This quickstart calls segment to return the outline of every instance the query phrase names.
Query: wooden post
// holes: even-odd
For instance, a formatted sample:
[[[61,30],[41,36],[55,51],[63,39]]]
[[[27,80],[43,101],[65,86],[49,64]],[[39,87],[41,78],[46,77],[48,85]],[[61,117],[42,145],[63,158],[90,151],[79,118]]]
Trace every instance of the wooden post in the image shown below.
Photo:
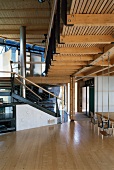
[[[65,103],[66,107],[66,111],[68,112],[68,82],[65,87],[65,99],[66,99]]]
[[[72,107],[73,107],[72,111],[73,109],[73,119],[75,116],[75,77],[73,76],[72,82],[73,81],[72,85],[73,89],[72,87],[72,94],[73,92],[72,96],[73,100],[72,98],[73,105]]]
[[[64,109],[64,86],[62,86],[62,109]]]
[[[70,82],[70,117],[71,121],[74,121],[75,113],[75,77],[71,77]]]

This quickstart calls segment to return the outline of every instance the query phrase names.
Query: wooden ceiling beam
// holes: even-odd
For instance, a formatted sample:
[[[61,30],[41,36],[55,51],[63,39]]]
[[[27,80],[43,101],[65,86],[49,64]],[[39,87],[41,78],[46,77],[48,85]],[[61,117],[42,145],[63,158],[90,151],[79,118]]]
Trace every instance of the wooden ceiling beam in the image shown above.
[[[62,76],[64,77],[60,76],[62,77],[58,76],[52,76],[54,77],[51,76],[49,77],[28,77],[29,80],[37,84],[57,84],[61,83],[61,84],[70,82],[70,77],[68,76]]]
[[[97,76],[104,75],[108,74],[108,66],[107,69],[102,72],[102,71],[98,73],[97,72]],[[110,68],[109,66],[109,73],[113,73],[114,71],[114,67],[112,67]]]
[[[107,59],[108,55],[110,55],[110,57],[114,56],[114,44],[109,44],[111,45],[108,45],[103,49],[104,53],[102,54],[98,54],[94,57],[94,61],[88,63],[88,65],[91,65],[89,66],[97,64],[100,60],[101,62],[104,57],[104,60]],[[86,67],[79,70],[79,71],[74,73],[73,75],[75,75],[75,76],[82,72],[83,72],[89,68]]]
[[[18,25],[16,24],[26,26],[36,25],[34,26],[41,24],[46,24],[46,26],[49,22],[49,19],[45,19],[39,18],[40,19],[34,18],[15,18],[17,19],[13,18],[15,19],[11,18],[7,19],[9,18],[6,19],[2,18],[0,20],[0,25],[5,25],[3,26],[8,25]]]
[[[101,55],[102,54],[99,54],[94,57],[94,61],[93,61],[88,64],[92,64],[93,65],[100,61],[102,61],[103,58],[104,60],[108,59],[108,55],[110,55],[110,57],[113,57],[114,55],[114,44],[110,44],[110,45],[105,46],[103,50],[105,52]]]
[[[114,58],[111,58],[110,60],[110,64],[113,65],[114,65]],[[114,57],[114,56],[113,55],[113,57]]]
[[[48,74],[58,74],[59,76],[59,72],[61,74],[68,74],[74,72],[72,71],[65,71],[67,72],[60,71],[56,72],[58,71],[48,71]]]
[[[79,61],[81,62],[77,61],[70,61],[69,63],[66,61],[53,61],[52,60],[51,65],[67,65],[65,66],[70,65],[87,65],[87,62],[85,61]]]
[[[93,55],[80,55],[82,56],[79,55],[75,56],[71,55],[67,56],[69,55],[55,55],[57,54],[53,55],[53,60],[59,61],[57,60],[62,61],[88,61],[93,60]]]
[[[95,64],[93,65],[98,66],[108,66],[108,61],[102,61],[104,62],[100,61]],[[110,64],[109,64],[110,66],[112,65]]]
[[[105,67],[96,66],[96,67],[92,69],[87,72],[84,73],[84,76],[88,76],[93,74],[97,74],[97,73],[102,71],[103,70],[107,69],[106,65]]]
[[[13,23],[13,25],[12,25],[9,23],[10,24],[6,23],[2,25],[0,25],[0,30],[4,30],[4,26],[5,24],[5,29],[9,30],[13,30],[20,29],[21,24],[19,23],[15,24],[17,23]],[[40,25],[36,24],[38,25],[35,24],[29,25],[26,27],[26,30],[29,30],[36,29],[36,30],[40,28],[40,29],[43,28],[44,29],[48,27],[48,23],[43,23]],[[42,36],[41,34],[40,36]]]
[[[39,13],[40,11],[42,14],[42,11],[49,12],[50,12],[50,9],[48,8],[36,7],[38,8],[25,8],[21,6],[21,8],[16,8],[18,9],[12,8],[3,9],[3,7],[1,8],[0,6],[0,12],[4,13],[5,11],[5,13],[9,12],[14,13],[15,11],[18,12],[24,12],[22,11],[27,12],[34,12],[34,11]]]
[[[103,53],[103,50],[99,48],[95,47],[90,47],[86,48],[80,47],[57,47],[56,50],[57,53],[68,54],[94,54]]]
[[[65,76],[69,76],[69,78],[71,74],[65,73],[67,74],[61,74],[63,73],[59,74],[47,74],[48,77],[53,76],[54,77],[62,76],[64,79]],[[55,79],[56,79],[57,78],[55,78]],[[57,82],[57,81],[56,80],[56,82]],[[62,81],[61,80],[61,82],[62,82]]]
[[[88,43],[93,44],[91,43],[98,44],[105,44],[109,43],[114,42],[114,37],[113,37],[110,35],[61,35],[60,38],[60,42],[62,43],[71,44],[86,43],[90,44]]]
[[[59,77],[59,74],[70,74],[74,71],[72,70],[64,71],[66,70],[62,71],[64,70],[57,70],[59,71],[54,70],[52,71],[48,71],[48,74],[58,74]]]
[[[49,76],[51,77],[45,77],[45,78],[49,80],[53,80],[54,78],[54,76]],[[60,80],[58,79],[62,80],[63,78],[64,77],[58,76],[57,78],[56,76],[56,80]],[[69,76],[65,76],[64,79],[69,79]],[[29,77],[34,79],[36,77]],[[40,77],[41,79],[44,78],[44,77]]]
[[[20,16],[17,15],[14,13],[13,16],[10,16],[10,19],[16,20],[20,18],[20,19],[27,19],[30,18],[30,19],[42,19],[45,20],[45,19],[47,20],[48,19],[49,21],[50,18],[49,15],[38,15],[37,17],[35,14],[33,15],[33,14],[30,14],[30,11],[28,15],[26,14],[26,15],[24,14],[22,15],[21,13]],[[3,16],[2,19],[8,19],[9,17],[8,16]],[[0,14],[1,15],[1,14]],[[11,14],[10,15],[11,15]],[[14,17],[15,16],[15,17]]]
[[[78,26],[114,26],[114,14],[70,14],[72,15],[67,15],[67,22],[68,26],[70,23],[70,25],[72,24]]]
[[[68,64],[70,65],[65,66],[67,65],[59,66],[61,65],[54,65],[56,66],[51,65],[50,68],[51,69],[57,69],[57,70],[61,69],[65,70],[63,69],[80,69],[82,67],[80,66],[72,65]]]
[[[30,41],[34,40],[32,41],[36,40],[35,41],[37,40],[42,41],[44,38],[35,37],[37,38],[30,37],[32,38],[27,38],[28,42],[30,39]],[[20,38],[15,38],[17,37],[13,38],[9,38],[12,40],[18,40],[19,42]]]
[[[42,33],[42,34],[47,32],[47,31],[46,27],[44,30],[43,28],[41,29],[33,30],[35,29],[31,30],[26,30],[26,34],[33,35]],[[0,30],[0,34],[2,35],[6,34],[5,35],[7,34],[8,35],[12,34],[10,35],[14,34],[17,35],[18,34],[19,36],[20,32],[19,30]]]
[[[54,75],[52,74],[56,75],[60,76],[58,75],[63,75],[68,74],[68,75],[72,72],[74,71],[68,72],[67,71],[65,72],[62,71],[62,72],[57,71],[59,72],[55,72],[51,71],[53,72],[48,72],[48,74],[52,75],[50,74]]]

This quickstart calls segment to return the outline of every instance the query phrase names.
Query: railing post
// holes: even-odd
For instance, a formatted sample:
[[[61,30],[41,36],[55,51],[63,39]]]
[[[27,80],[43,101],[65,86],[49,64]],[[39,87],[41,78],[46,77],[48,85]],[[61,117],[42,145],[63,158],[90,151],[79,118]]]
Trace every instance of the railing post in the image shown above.
[[[14,78],[13,69],[12,65],[13,61],[10,61],[11,71],[11,102],[13,102],[13,99],[12,94],[14,91]]]
[[[14,75],[15,74],[11,73],[11,102],[15,102],[14,101],[12,94],[14,93]]]
[[[57,96],[56,99],[56,117],[58,117],[57,108]]]
[[[56,99],[56,117],[59,117],[60,115],[58,104],[57,100],[57,96]]]

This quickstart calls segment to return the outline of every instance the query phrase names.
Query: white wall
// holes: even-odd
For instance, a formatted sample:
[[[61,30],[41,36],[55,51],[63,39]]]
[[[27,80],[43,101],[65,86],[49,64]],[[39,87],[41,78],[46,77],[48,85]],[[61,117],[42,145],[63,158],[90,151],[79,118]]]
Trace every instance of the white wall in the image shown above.
[[[49,115],[48,114],[33,107],[29,105],[25,104],[26,105],[17,105],[16,108],[16,129],[17,131],[27,129],[39,127],[48,125],[57,124],[57,118],[53,116]]]
[[[95,77],[95,112],[108,112],[108,105],[109,107],[109,112],[113,112],[114,110],[114,77],[110,76],[112,77],[109,77],[109,91],[108,88],[108,76],[101,76],[99,77]],[[109,99],[109,106],[108,103],[108,97]],[[108,96],[109,94],[109,98]]]
[[[0,55],[0,71],[11,71],[10,61],[11,59],[11,50],[8,51]],[[12,75],[9,73],[0,73],[0,77],[9,77]]]

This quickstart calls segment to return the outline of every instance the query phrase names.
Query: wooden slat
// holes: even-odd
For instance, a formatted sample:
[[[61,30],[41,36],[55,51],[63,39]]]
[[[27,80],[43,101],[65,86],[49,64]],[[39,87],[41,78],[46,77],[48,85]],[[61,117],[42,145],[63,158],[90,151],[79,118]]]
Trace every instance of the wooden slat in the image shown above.
[[[86,5],[87,1],[88,0],[83,0],[85,1],[82,0],[83,4],[82,5],[81,10],[80,8],[80,13],[83,13],[83,11]]]
[[[114,2],[112,0],[108,0],[104,7],[105,8],[103,8],[101,13],[106,13],[106,9],[110,9],[108,8],[111,2]]]
[[[99,1],[100,0],[96,0],[92,8],[91,13],[94,13],[95,10],[98,5]]]
[[[73,12],[75,4],[75,0],[72,0],[72,2],[70,10],[70,14],[73,14],[74,10]]]
[[[101,26],[107,26],[105,25],[110,26],[114,26],[114,21],[113,23],[114,19],[114,14],[74,14],[72,15],[67,15],[67,24],[74,24],[80,26],[88,26],[86,25],[90,26],[88,25],[93,26],[98,26],[96,25]]]
[[[94,11],[94,14],[98,13],[99,9],[103,4],[102,0],[100,1],[99,2],[96,7]]]
[[[91,1],[87,1],[86,4],[86,5],[83,11],[84,14],[88,12],[87,11],[91,3]]]
[[[77,10],[80,0],[76,0],[74,5],[74,9],[73,9],[72,13],[76,13],[77,11]]]
[[[80,9],[82,9],[82,6],[83,2],[87,1],[85,0],[86,1],[80,0],[80,2],[78,6],[77,13],[79,14],[80,13]]]
[[[106,5],[107,4],[107,0],[104,0],[100,6],[100,7],[97,13],[101,13],[103,9]]]
[[[93,12],[91,12],[93,5],[94,7],[94,4],[96,0],[92,0],[90,6],[89,5],[87,12],[88,14]]]
[[[83,27],[84,27],[84,29],[82,33],[80,34],[83,35],[102,35],[102,30],[105,30],[104,35],[109,35],[113,34],[114,30],[114,27],[112,26],[106,26],[102,27],[98,26],[90,26],[92,27],[86,26],[85,27],[83,26],[79,26],[81,27],[76,26],[72,26],[73,30],[71,34],[69,35],[79,35],[79,30]],[[65,29],[69,30],[70,25],[69,27],[67,26],[65,26],[64,25]],[[68,35],[64,32],[64,34],[62,32],[62,35]]]
[[[107,9],[106,7],[105,13],[110,13],[110,9],[112,6],[113,10],[111,11],[114,11],[114,2],[112,1],[111,1],[108,7]]]

